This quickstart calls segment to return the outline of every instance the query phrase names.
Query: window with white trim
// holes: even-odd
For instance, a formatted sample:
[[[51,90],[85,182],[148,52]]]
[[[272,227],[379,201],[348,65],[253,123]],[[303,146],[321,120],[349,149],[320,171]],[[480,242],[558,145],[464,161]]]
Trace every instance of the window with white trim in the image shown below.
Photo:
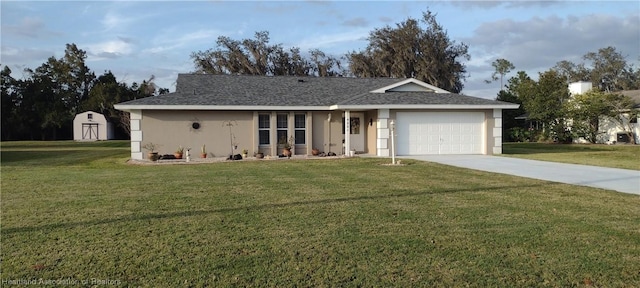
[[[268,114],[260,114],[258,115],[259,145],[269,145],[270,143],[270,115]]]
[[[283,144],[287,142],[288,140],[288,114],[277,114],[277,130],[277,134],[278,144]]]
[[[294,125],[295,131],[294,129],[295,144],[298,145],[302,145],[306,144],[306,115],[304,114],[295,114],[294,117],[295,127]]]

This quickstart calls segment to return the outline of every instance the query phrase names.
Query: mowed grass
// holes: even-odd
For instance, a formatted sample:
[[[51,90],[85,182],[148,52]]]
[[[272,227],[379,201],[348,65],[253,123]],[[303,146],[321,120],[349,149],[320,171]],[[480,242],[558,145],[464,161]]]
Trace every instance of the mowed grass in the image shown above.
[[[162,287],[216,287],[223,286],[295,287],[458,287],[571,286],[640,287],[640,196],[462,169],[432,163],[404,160],[406,166],[384,166],[388,159],[374,159],[244,161],[191,165],[130,165],[125,163],[128,156],[128,144],[67,142],[47,147],[24,143],[2,143],[2,280],[31,279],[70,279],[86,287],[102,279],[121,286]],[[41,160],[33,155],[37,152],[48,156]]]
[[[640,145],[613,145],[591,144],[566,144],[544,143],[503,143],[503,156],[545,161],[598,166],[636,170],[640,170]]]

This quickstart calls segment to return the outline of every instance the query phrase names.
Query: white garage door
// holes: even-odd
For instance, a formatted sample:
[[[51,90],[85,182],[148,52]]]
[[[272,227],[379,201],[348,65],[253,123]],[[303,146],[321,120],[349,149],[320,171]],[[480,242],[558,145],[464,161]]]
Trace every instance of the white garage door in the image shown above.
[[[396,116],[398,155],[455,154],[483,154],[484,132],[484,112],[398,112]]]

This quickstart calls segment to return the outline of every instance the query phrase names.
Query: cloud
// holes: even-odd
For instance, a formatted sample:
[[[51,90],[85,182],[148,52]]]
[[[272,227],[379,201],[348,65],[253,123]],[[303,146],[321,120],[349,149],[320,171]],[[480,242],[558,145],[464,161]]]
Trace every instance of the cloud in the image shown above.
[[[117,38],[121,41],[125,43],[127,43],[131,44],[136,43],[135,39],[130,37],[121,36],[117,36]]]
[[[388,24],[393,22],[395,20],[391,18],[386,16],[380,16],[379,19],[379,21],[385,24]]]
[[[131,19],[125,17],[117,14],[114,12],[107,12],[103,18],[101,22],[102,25],[105,32],[108,32],[116,30],[117,31],[124,29],[125,29],[128,24],[131,23]]]
[[[84,47],[87,47],[88,61],[98,61],[108,59],[113,59],[121,57],[126,55],[130,55],[133,51],[133,45],[124,41],[120,39],[116,39],[118,40],[107,41],[99,43],[84,45]]]
[[[177,29],[170,29],[155,38],[152,42],[154,43],[154,47],[144,49],[141,53],[149,53],[158,54],[171,51],[188,46],[195,46],[196,43],[207,42],[213,43],[217,37],[217,36],[222,35],[219,30],[203,29],[185,34],[181,34],[177,32]],[[177,39],[173,36],[177,34],[180,35]]]
[[[369,29],[355,29],[351,31],[332,34],[316,35],[312,38],[304,39],[294,46],[299,47],[303,51],[311,49],[319,49],[329,53],[336,52],[343,54],[354,49],[362,47],[363,42],[366,47],[367,38],[369,34]],[[334,52],[331,48],[337,48]]]
[[[352,27],[367,27],[368,25],[368,21],[365,19],[361,17],[356,17],[343,22],[342,24],[345,26]]]
[[[12,63],[22,63],[23,68],[31,68],[35,69],[35,67],[27,66],[34,64],[39,66],[41,64],[47,61],[48,57],[54,56],[54,51],[45,49],[39,49],[27,48],[8,46],[2,45],[0,49],[2,57],[3,64]],[[36,61],[41,61],[38,65]]]
[[[540,1],[480,1],[458,0],[443,2],[440,3],[449,4],[466,10],[483,9],[488,9],[486,10],[494,9],[499,7],[510,8],[518,8],[541,7],[547,7],[552,6],[563,5],[563,1],[554,1],[550,0]]]
[[[564,19],[554,16],[543,18],[535,17],[524,21],[508,20],[502,20],[484,23],[475,30],[473,37],[463,40],[482,56],[492,55],[496,58],[504,58],[514,63],[517,70],[536,69],[547,69],[552,67],[561,60],[580,61],[581,57],[588,52],[594,52],[601,48],[612,46],[622,53],[634,58],[638,57],[638,47],[640,47],[640,29],[637,25],[640,21],[640,16],[632,15],[624,17],[593,14],[585,17],[570,16]]]
[[[466,63],[470,76],[465,83],[464,93],[481,97],[494,98],[499,88],[499,84],[485,84],[481,81],[489,78],[494,71],[490,64],[497,58],[505,58],[514,64],[515,68],[506,78],[513,77],[516,71],[524,71],[535,80],[539,73],[552,68],[558,61],[567,60],[577,64],[585,62],[582,57],[589,52],[596,52],[601,48],[612,46],[624,56],[627,56],[628,64],[637,63],[640,54],[638,48],[640,44],[640,15],[615,16],[602,14],[591,14],[583,17],[569,16],[562,18],[556,16],[542,17],[537,17],[521,20],[512,20],[506,19],[486,22],[478,26],[473,32],[472,36],[463,40],[469,47],[469,52],[472,56],[471,61]],[[492,94],[490,87],[495,88]]]
[[[165,17],[168,12],[161,11],[152,6],[152,2],[124,1],[118,1],[114,2],[103,2],[110,4],[108,8],[103,8],[106,12],[100,21],[102,28],[102,33],[123,34],[129,32],[134,26],[139,24],[148,25],[153,21],[166,21]]]
[[[38,38],[54,36],[60,35],[60,33],[51,31],[46,29],[44,22],[40,18],[34,17],[23,17],[19,24],[15,25],[5,25],[4,22],[1,29],[3,34],[7,34],[30,38]]]

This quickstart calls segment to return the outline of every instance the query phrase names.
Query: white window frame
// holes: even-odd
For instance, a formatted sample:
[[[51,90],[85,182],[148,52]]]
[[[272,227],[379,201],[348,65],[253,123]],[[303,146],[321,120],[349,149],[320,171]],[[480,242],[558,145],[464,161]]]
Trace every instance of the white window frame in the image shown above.
[[[277,113],[276,116],[276,134],[277,140],[278,145],[281,145],[281,138],[280,136],[283,130],[285,136],[284,142],[289,140],[289,122],[288,124],[289,119],[289,115],[284,113]],[[284,117],[285,122],[281,122],[279,118]],[[279,125],[284,123],[284,126]]]
[[[306,145],[307,128],[306,127],[306,113],[295,113],[294,116],[294,129],[295,145]],[[298,127],[297,123],[298,125],[297,117],[302,117],[302,122],[303,127]],[[304,137],[297,137],[297,133],[295,133],[299,131],[303,131],[304,133]]]
[[[258,137],[258,142],[260,146],[266,146],[271,144],[271,137],[270,133],[271,127],[271,119],[270,121],[271,115],[269,114],[258,114],[258,128],[259,132]],[[260,131],[267,131],[269,134],[267,138],[267,143],[260,143],[261,138],[260,137]],[[260,120],[261,117],[266,117],[268,121],[265,123],[267,123],[267,127],[261,127],[262,122]]]

